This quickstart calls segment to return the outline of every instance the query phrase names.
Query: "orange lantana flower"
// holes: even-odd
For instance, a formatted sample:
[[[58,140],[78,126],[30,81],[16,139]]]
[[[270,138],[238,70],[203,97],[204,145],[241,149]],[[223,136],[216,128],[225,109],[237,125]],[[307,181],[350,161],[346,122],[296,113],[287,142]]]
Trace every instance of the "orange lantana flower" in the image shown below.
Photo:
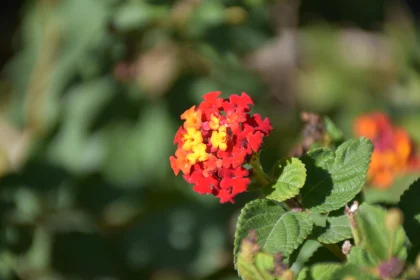
[[[374,148],[368,173],[368,179],[373,187],[385,189],[391,186],[396,176],[411,169],[415,168],[414,162],[417,162],[412,142],[407,132],[401,128],[393,126],[388,116],[382,113],[372,113],[358,117],[355,122],[354,131],[357,136],[363,136],[368,138],[372,141]]]

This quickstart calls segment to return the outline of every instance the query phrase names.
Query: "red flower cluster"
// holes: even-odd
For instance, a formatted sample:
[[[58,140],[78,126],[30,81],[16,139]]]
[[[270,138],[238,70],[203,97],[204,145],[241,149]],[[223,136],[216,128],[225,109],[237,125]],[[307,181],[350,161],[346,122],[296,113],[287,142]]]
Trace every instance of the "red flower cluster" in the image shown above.
[[[412,142],[407,132],[400,128],[392,126],[391,120],[384,113],[373,113],[358,117],[355,123],[355,133],[359,136],[364,136],[370,139],[374,145],[374,151],[372,155],[370,166],[368,173],[368,178],[374,187],[383,189],[390,187],[395,177],[402,172],[408,171],[414,168],[418,168],[418,160],[415,154]]]
[[[194,185],[193,190],[201,194],[212,194],[220,199],[221,203],[234,202],[234,196],[247,190],[250,181],[248,177],[249,171],[242,166],[248,162],[252,154],[259,151],[264,137],[270,133],[272,127],[268,118],[262,119],[259,114],[250,115],[250,109],[249,105],[253,105],[253,100],[244,92],[241,96],[234,94],[227,99],[219,98],[220,92],[211,92],[204,95],[204,101],[197,107],[193,106],[181,115],[181,119],[186,120],[175,135],[174,144],[178,146],[175,155],[170,157],[170,164],[176,176],[181,170],[185,180],[189,183]]]

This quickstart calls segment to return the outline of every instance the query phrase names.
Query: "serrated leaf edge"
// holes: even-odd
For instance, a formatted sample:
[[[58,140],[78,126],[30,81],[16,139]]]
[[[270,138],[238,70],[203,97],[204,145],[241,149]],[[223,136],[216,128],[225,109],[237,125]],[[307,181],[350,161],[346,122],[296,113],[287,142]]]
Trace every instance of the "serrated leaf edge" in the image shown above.
[[[293,161],[301,166],[299,167],[302,168],[304,180],[303,184],[299,187],[293,185],[293,188],[297,188],[299,190],[305,185],[307,176],[307,170],[305,164],[298,158],[294,157],[290,157],[288,158],[284,158],[280,161],[276,163],[276,165],[280,165],[286,161],[290,160],[293,165]],[[284,197],[281,201],[274,198],[273,198],[270,193],[266,198],[272,200],[280,202],[284,201],[293,197],[294,197],[300,193],[298,192],[297,194],[291,195],[290,194],[285,196]],[[278,182],[283,183],[291,186],[290,182],[280,180],[281,177],[283,173],[282,172],[271,186],[270,184],[270,188],[274,188],[274,187]],[[290,187],[288,187],[288,191],[290,191]]]
[[[343,143],[334,151],[328,148],[323,147],[312,150],[307,153],[308,155],[317,152],[322,151],[320,150],[325,151],[332,152],[334,156],[334,164],[336,160],[337,159],[337,155],[339,152],[348,147],[342,147],[345,146],[349,146],[354,142],[360,142],[359,146],[360,145],[364,143],[369,143],[371,147],[370,152],[372,153],[374,148],[372,143],[368,138],[364,137],[361,137],[357,139],[352,139],[347,141]],[[326,204],[328,205],[332,203],[325,203],[320,205],[309,208],[307,209],[314,213],[324,213],[336,210],[340,208],[345,205],[345,203],[334,208],[328,209],[330,208],[323,208],[322,206]],[[365,173],[360,175],[363,177],[363,182],[361,185],[361,189],[362,189],[367,177],[367,169]],[[346,199],[349,201],[355,197],[357,196],[357,195],[361,190],[358,192]],[[368,169],[371,161],[371,157],[370,157],[368,162],[367,163],[367,167]],[[332,174],[338,169],[334,169],[328,173]],[[327,196],[326,195],[326,199],[331,196],[331,194]],[[304,195],[306,196],[309,192]],[[320,184],[319,182],[316,186]],[[321,181],[322,182],[325,180]]]
[[[268,199],[257,199],[250,202],[245,205],[242,209],[237,222],[236,227],[234,238],[234,247],[233,251],[234,257],[234,266],[237,270],[237,255],[240,251],[240,242],[243,240],[239,240],[238,231],[239,226],[244,216],[249,209],[254,207],[258,204],[265,202],[272,202],[278,205],[284,212],[283,216],[287,214],[297,214],[300,212],[288,212],[276,201]],[[296,240],[297,242],[296,246],[291,246],[292,251],[298,248],[300,244],[302,244],[305,239],[313,230],[313,223],[310,218],[305,221],[310,229],[308,229],[306,237],[303,237],[299,235]],[[298,218],[297,220],[298,227],[301,229]],[[242,225],[242,226],[246,226],[246,222]],[[256,216],[251,216],[254,217]]]

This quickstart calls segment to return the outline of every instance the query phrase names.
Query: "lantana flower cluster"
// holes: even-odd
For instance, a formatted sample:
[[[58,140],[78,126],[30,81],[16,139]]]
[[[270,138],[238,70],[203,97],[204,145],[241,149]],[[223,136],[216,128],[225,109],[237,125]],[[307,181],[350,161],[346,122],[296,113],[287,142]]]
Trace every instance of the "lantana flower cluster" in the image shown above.
[[[393,126],[388,116],[380,112],[363,115],[358,117],[355,123],[355,133],[359,136],[364,136],[370,139],[374,146],[374,151],[372,155],[370,166],[368,173],[368,179],[373,187],[384,189],[390,187],[397,175],[415,169],[419,169],[419,162],[416,156],[413,144],[407,132],[401,128]]]
[[[238,194],[246,191],[250,181],[249,177],[250,173],[244,166],[250,159],[253,154],[258,152],[263,142],[263,138],[271,133],[272,127],[268,118],[263,119],[259,114],[250,115],[250,105],[254,105],[253,100],[245,92],[240,95],[234,94],[227,99],[219,98],[220,92],[209,92],[203,96],[204,101],[197,107],[193,106],[182,114],[181,118],[184,122],[175,135],[174,144],[178,146],[175,155],[170,157],[170,164],[176,176],[181,171],[185,180],[189,183],[194,185],[193,190],[200,194],[212,194],[220,199],[220,203],[234,202],[234,197]]]

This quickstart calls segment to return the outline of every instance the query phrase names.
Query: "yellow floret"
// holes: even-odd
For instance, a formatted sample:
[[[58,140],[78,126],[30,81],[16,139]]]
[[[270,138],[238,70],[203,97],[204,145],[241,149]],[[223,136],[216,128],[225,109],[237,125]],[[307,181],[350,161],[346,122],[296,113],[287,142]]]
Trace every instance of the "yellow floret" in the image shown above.
[[[224,126],[220,126],[222,127],[219,127],[218,131],[213,131],[210,141],[212,145],[213,148],[218,148],[223,151],[225,151],[227,148],[227,138],[226,127]]]
[[[181,116],[181,119],[185,120],[184,124],[184,128],[195,127],[196,129],[200,129],[201,125],[201,121],[202,113],[200,110],[195,111],[195,106],[192,107],[184,112]]]
[[[194,127],[189,127],[185,130],[187,130],[187,133],[183,135],[184,141],[185,141],[182,147],[183,150],[188,151],[192,150],[193,147],[203,142],[203,140],[201,132],[199,131]]]
[[[220,119],[213,115],[211,115],[209,123],[209,127],[213,130],[217,130],[219,127],[219,125]]]
[[[192,164],[194,164],[199,161],[200,162],[208,160],[209,156],[206,151],[206,145],[202,143],[194,146],[193,145],[192,152],[193,153],[188,154],[186,158]]]

